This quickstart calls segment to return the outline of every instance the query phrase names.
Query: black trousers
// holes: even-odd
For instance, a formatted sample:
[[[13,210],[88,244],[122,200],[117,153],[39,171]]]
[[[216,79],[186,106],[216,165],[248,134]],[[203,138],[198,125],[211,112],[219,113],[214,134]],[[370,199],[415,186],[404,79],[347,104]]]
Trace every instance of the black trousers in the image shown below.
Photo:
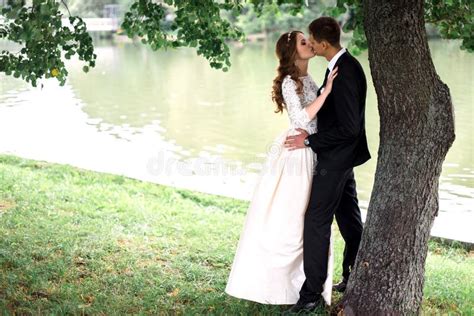
[[[334,215],[345,243],[343,262],[343,277],[347,280],[354,264],[359,246],[363,229],[358,202],[353,167],[345,170],[317,170],[314,175],[309,203],[305,215],[304,223],[303,246],[304,270],[306,279],[300,291],[300,299],[304,302],[314,301],[318,295],[322,293],[327,274],[331,227]]]

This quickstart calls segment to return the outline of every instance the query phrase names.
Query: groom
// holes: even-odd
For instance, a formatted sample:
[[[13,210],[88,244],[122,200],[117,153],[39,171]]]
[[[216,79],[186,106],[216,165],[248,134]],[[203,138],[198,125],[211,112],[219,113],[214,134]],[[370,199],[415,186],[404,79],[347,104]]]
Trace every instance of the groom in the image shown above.
[[[332,222],[335,217],[345,243],[343,262],[343,281],[334,288],[341,292],[345,290],[351,270],[355,262],[363,228],[358,203],[353,167],[363,164],[370,159],[365,130],[365,119],[366,79],[360,63],[340,45],[340,28],[336,20],[329,17],[321,17],[309,24],[310,42],[316,55],[324,57],[329,62],[324,81],[318,95],[326,83],[329,72],[338,66],[338,77],[334,80],[332,90],[318,114],[318,132],[309,136],[305,130],[300,129],[301,134],[287,137],[285,146],[291,150],[309,147],[317,154],[318,161],[314,175],[309,203],[305,214],[303,242],[304,271],[306,279],[300,291],[300,300],[288,311],[293,312],[310,312],[322,304],[323,285],[327,277],[328,257]]]

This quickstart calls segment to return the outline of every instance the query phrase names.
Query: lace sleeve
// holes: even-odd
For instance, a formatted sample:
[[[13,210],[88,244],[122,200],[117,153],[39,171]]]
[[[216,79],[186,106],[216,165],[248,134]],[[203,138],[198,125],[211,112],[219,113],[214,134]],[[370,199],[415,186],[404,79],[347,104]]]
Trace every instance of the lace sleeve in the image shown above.
[[[282,94],[285,102],[289,117],[292,122],[299,123],[304,127],[310,120],[310,119],[306,111],[302,105],[300,98],[296,92],[297,88],[295,81],[288,76],[284,78],[282,85]]]

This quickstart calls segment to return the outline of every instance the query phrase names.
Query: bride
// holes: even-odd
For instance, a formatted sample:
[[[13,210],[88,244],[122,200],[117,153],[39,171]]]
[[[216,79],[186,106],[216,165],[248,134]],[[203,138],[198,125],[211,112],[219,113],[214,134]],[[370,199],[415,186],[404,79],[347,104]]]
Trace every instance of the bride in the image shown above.
[[[280,36],[276,45],[276,54],[279,60],[276,77],[273,82],[272,100],[277,104],[276,113],[287,111],[289,119],[289,127],[275,139],[267,155],[264,167],[259,176],[248,210],[232,266],[225,292],[232,296],[265,304],[293,304],[298,301],[300,289],[305,279],[303,268],[303,231],[304,215],[309,199],[314,167],[317,162],[316,156],[310,148],[290,151],[284,147],[285,137],[299,133],[297,129],[304,129],[310,134],[316,132],[317,124],[316,116],[332,88],[332,83],[337,74],[337,67],[330,73],[325,87],[321,89],[321,95],[317,97],[318,87],[308,73],[308,61],[315,56],[310,44],[301,31],[291,31]],[[326,303],[330,306],[331,298],[333,256],[330,252],[327,278],[322,295]]]

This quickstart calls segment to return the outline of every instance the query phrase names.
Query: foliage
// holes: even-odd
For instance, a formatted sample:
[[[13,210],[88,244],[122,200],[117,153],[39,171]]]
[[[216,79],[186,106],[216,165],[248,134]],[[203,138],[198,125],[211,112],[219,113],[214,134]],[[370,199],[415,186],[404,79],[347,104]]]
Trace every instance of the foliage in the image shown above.
[[[4,50],[0,53],[0,71],[18,78],[20,77],[35,86],[38,78],[44,78],[56,77],[63,86],[68,73],[65,67],[63,58],[69,59],[74,55],[78,55],[79,59],[87,62],[83,69],[86,73],[90,67],[95,67],[95,56],[91,37],[87,32],[85,22],[79,17],[73,16],[69,17],[71,28],[62,25],[62,15],[59,10],[59,3],[53,0],[34,0],[31,6],[26,6],[25,1],[9,0],[7,6],[3,8],[1,12],[6,21],[0,25],[0,39],[6,39],[21,45],[21,49],[15,53]]]
[[[130,37],[137,36],[142,37],[142,42],[150,44],[151,48],[155,50],[162,48],[174,48],[186,46],[197,48],[197,53],[208,59],[212,68],[227,70],[230,65],[230,50],[225,40],[240,40],[243,36],[242,32],[221,17],[220,10],[234,10],[238,12],[241,8],[241,4],[228,1],[221,3],[210,0],[193,1],[179,0],[164,0],[167,5],[175,7],[175,16],[171,26],[171,33],[162,27],[162,21],[166,19],[166,10],[164,5],[155,3],[150,0],[139,0],[134,3],[126,14],[122,26]]]
[[[309,0],[307,6],[301,7],[300,11],[295,14],[288,14],[291,10],[293,6],[286,4],[277,5],[276,3],[267,4],[258,9],[253,5],[249,3],[245,3],[240,13],[234,20],[232,16],[223,12],[224,18],[228,19],[238,27],[242,29],[244,33],[248,35],[258,33],[264,33],[272,39],[289,30],[298,30],[307,31],[307,27],[311,21],[320,16],[329,14],[330,8],[334,7],[335,1],[331,0]],[[344,19],[345,17],[338,17]]]
[[[153,50],[183,47],[195,47],[198,54],[208,59],[211,67],[227,71],[230,65],[230,53],[227,41],[244,41],[244,33],[240,26],[245,18],[261,23],[260,28],[273,32],[276,25],[283,26],[281,16],[294,16],[302,21],[310,16],[317,17],[319,13],[339,17],[344,13],[347,17],[343,22],[344,31],[353,33],[349,48],[356,54],[367,48],[363,24],[363,0],[328,0],[320,1],[310,0],[202,0],[198,1],[178,0],[117,0],[113,2],[123,4],[133,2],[125,16],[122,26],[129,37],[138,37]],[[17,54],[4,50],[0,54],[0,72],[22,78],[34,85],[39,78],[57,77],[61,84],[65,83],[67,73],[61,53],[67,59],[76,54],[86,62],[85,71],[94,66],[96,56],[93,51],[92,41],[81,18],[76,16],[69,17],[73,29],[61,25],[62,14],[57,1],[51,0],[33,0],[30,6],[23,0],[9,0],[1,15],[5,20],[0,26],[0,39],[5,39],[23,46]],[[438,27],[442,36],[449,39],[462,39],[461,48],[474,52],[474,3],[470,0],[425,0],[425,13],[426,21]],[[93,2],[86,0],[83,5],[97,8],[97,4],[105,1]],[[298,20],[289,18],[287,26],[295,29]],[[242,13],[249,13],[249,16],[240,17]],[[77,0],[72,3],[79,5]]]
[[[425,22],[437,25],[440,32],[443,37],[449,39],[461,39],[462,41],[461,49],[464,49],[470,52],[474,52],[474,2],[471,0],[425,0]]]

